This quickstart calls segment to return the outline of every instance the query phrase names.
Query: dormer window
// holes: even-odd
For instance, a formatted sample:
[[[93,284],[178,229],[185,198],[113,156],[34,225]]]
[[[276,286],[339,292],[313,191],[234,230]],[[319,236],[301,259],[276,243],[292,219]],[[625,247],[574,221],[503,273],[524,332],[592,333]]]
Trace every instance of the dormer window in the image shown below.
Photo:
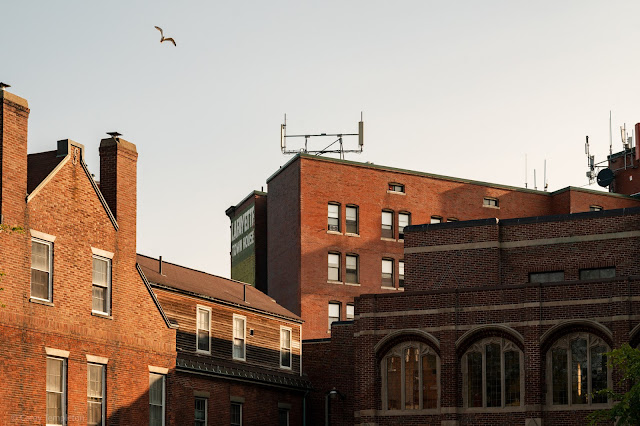
[[[488,207],[499,208],[499,203],[497,198],[485,197],[483,199],[483,205],[484,207]]]

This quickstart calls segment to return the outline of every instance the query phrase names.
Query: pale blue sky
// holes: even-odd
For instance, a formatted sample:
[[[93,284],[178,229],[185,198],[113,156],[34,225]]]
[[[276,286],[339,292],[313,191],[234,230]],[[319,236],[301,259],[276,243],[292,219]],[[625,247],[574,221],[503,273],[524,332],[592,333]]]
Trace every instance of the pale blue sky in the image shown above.
[[[223,211],[257,188],[289,158],[279,151],[279,127],[286,112],[289,133],[356,132],[361,110],[365,113],[365,152],[348,159],[524,187],[524,157],[528,154],[530,188],[535,167],[540,188],[545,157],[550,190],[587,184],[583,137],[588,134],[598,161],[604,159],[609,147],[608,114],[613,113],[614,149],[620,150],[618,126],[640,122],[639,83],[640,2],[634,1],[295,1],[107,1],[10,1],[2,5],[0,80],[12,85],[10,91],[27,99],[30,105],[29,152],[52,150],[57,139],[70,138],[86,145],[89,169],[99,174],[97,146],[107,131],[117,130],[138,147],[138,252],[229,277],[229,221]],[[179,45],[160,44],[154,25],[162,27]]]

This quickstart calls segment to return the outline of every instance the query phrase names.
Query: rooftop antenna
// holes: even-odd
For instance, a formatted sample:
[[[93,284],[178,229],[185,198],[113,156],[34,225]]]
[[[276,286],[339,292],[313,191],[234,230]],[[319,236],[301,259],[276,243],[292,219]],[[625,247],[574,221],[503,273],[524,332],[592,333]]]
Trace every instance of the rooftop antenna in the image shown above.
[[[589,184],[592,184],[595,177],[596,176],[595,171],[595,157],[592,155],[590,155],[589,144],[589,136],[586,136],[585,149],[585,154],[587,155],[588,165],[588,170],[586,173],[586,175],[589,181]]]
[[[534,189],[537,190],[536,174],[536,170],[535,168],[533,172],[534,174]]]
[[[544,190],[546,193],[548,186],[546,171],[546,158],[544,161],[544,182],[543,180]]]
[[[610,112],[609,122],[610,138],[610,157],[612,154],[612,130],[611,109]]]
[[[527,154],[525,154],[525,188],[529,187],[528,186],[528,181],[527,183],[528,175],[527,157]]]
[[[358,124],[358,133],[339,133],[331,134],[329,133],[286,135],[286,113],[284,116],[284,121],[281,125],[281,150],[283,154],[295,154],[302,153],[319,155],[328,154],[338,154],[340,159],[344,159],[346,153],[362,153],[364,137],[363,113],[361,111],[361,118]],[[319,137],[338,138],[324,148],[319,150],[315,150],[309,149],[309,139]],[[287,149],[286,143],[287,138],[304,138],[304,147],[297,149]],[[358,136],[358,149],[344,149],[343,137]],[[335,143],[339,146],[334,147]]]

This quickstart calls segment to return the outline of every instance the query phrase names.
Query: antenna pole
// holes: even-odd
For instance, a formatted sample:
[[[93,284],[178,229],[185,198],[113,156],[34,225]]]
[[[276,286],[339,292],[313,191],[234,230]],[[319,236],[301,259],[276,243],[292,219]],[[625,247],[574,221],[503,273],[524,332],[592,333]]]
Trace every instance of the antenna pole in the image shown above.
[[[527,183],[528,175],[527,157],[527,154],[525,154],[525,188],[529,187],[528,186],[528,181]]]
[[[609,123],[610,137],[610,157],[612,154],[612,126],[611,113],[611,109],[610,111]]]
[[[536,174],[536,170],[535,168],[533,172],[534,174],[534,189],[537,190]]]
[[[547,185],[546,168],[546,158],[544,161],[544,179],[543,183],[544,187],[544,191],[547,191]]]

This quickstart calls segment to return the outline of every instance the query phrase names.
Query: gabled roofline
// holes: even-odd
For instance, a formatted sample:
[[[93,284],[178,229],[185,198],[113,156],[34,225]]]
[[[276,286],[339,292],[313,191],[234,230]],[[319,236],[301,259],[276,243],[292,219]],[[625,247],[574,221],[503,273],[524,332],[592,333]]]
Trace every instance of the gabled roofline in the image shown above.
[[[106,213],[116,231],[120,230],[119,229],[116,219],[92,176],[83,158],[80,158],[80,163],[86,175]],[[27,203],[33,199],[53,178],[69,161],[71,157],[71,153],[67,152],[64,159],[60,161],[52,171],[48,174],[46,178],[41,181],[31,193],[27,195],[26,201]]]
[[[170,322],[156,296],[150,284],[140,266],[137,262],[136,264],[136,268],[145,285],[155,304],[163,318],[168,328],[173,329],[178,329],[178,326]]]
[[[627,195],[571,186],[566,187],[552,192],[543,191],[494,183],[454,177],[424,172],[415,171],[370,163],[363,163],[354,161],[323,157],[302,153],[298,153],[291,159],[282,166],[266,180],[267,184],[298,159],[305,159],[328,162],[351,166],[378,170],[404,174],[435,179],[481,186],[547,196],[552,196],[567,191],[575,191],[591,193],[600,195],[631,199],[637,198]]]

